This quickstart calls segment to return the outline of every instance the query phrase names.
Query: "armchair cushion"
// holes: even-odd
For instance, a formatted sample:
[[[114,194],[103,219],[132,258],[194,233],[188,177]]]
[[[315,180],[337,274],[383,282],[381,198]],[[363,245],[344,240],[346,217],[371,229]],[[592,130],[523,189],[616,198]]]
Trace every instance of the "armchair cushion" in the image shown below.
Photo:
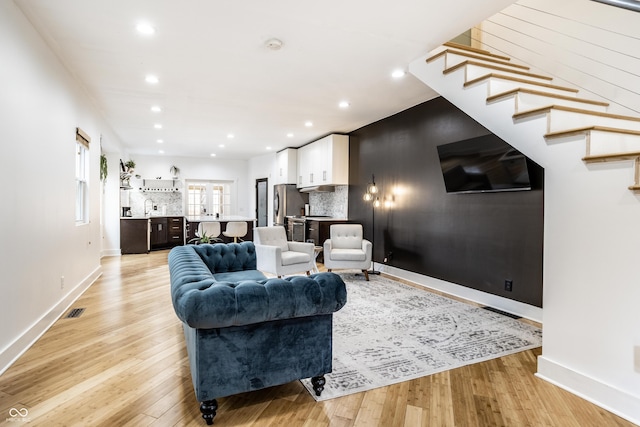
[[[303,263],[308,263],[311,259],[308,253],[299,252],[293,251],[285,251],[287,252],[282,252],[281,256],[282,264],[283,266],[296,264]]]
[[[330,260],[341,261],[366,261],[366,254],[364,250],[360,249],[332,249],[329,254]]]

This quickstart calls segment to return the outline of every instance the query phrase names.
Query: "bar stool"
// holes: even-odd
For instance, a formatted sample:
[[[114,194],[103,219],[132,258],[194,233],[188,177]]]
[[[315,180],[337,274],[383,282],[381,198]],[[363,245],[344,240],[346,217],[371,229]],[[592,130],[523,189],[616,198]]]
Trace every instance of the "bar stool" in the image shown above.
[[[225,230],[222,234],[227,237],[233,237],[236,244],[239,238],[241,242],[242,241],[241,237],[244,237],[247,233],[247,223],[243,221],[232,221],[228,222]]]
[[[203,221],[198,224],[198,227],[195,233],[196,237],[188,242],[197,244],[204,243],[210,243],[222,241],[218,238],[221,233],[221,227],[220,222],[210,221]]]

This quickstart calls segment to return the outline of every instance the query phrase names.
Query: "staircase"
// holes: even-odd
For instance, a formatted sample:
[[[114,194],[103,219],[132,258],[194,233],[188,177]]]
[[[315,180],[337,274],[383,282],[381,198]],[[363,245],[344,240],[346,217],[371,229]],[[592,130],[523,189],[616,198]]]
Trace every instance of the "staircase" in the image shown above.
[[[493,54],[488,51],[447,42],[425,59],[418,60],[411,64],[410,71],[433,89],[471,115],[466,101],[458,102],[467,90],[477,92],[479,88],[486,90],[484,101],[485,108],[498,104],[500,113],[510,112],[514,127],[533,120],[542,121],[543,125],[537,128],[548,145],[563,143],[584,143],[585,153],[581,160],[587,163],[618,162],[629,162],[634,168],[634,182],[628,188],[635,192],[640,191],[640,118],[607,113],[608,103],[579,97],[578,90],[553,84],[551,77],[533,73],[528,66],[512,63],[509,57]],[[490,122],[481,124],[500,136],[499,132],[493,130]],[[526,147],[521,147],[507,139],[515,147],[526,154]],[[480,108],[476,105],[470,108]]]

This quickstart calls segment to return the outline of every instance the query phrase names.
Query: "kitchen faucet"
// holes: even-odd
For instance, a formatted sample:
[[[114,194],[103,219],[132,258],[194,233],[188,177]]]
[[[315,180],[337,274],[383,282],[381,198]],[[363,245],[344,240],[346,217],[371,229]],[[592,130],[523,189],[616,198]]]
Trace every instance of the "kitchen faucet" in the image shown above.
[[[143,205],[144,211],[144,215],[146,216],[150,215],[151,211],[153,208],[153,203],[152,199],[148,198],[147,197],[144,201],[144,207]],[[151,203],[151,207],[148,211],[147,208],[147,202],[149,202]]]

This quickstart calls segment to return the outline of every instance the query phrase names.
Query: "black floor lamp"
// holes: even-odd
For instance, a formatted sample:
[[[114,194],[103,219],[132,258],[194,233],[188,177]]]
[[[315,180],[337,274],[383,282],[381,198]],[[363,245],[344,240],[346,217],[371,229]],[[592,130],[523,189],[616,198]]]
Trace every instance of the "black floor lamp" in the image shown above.
[[[364,194],[363,199],[367,202],[371,202],[372,208],[372,240],[371,238],[372,246],[372,257],[371,270],[366,273],[370,274],[380,274],[380,272],[375,270],[375,265],[373,257],[375,245],[375,209],[380,206],[380,202],[378,194],[379,192],[378,188],[375,183],[375,178],[372,173],[372,178],[371,183],[367,185],[366,193]]]

